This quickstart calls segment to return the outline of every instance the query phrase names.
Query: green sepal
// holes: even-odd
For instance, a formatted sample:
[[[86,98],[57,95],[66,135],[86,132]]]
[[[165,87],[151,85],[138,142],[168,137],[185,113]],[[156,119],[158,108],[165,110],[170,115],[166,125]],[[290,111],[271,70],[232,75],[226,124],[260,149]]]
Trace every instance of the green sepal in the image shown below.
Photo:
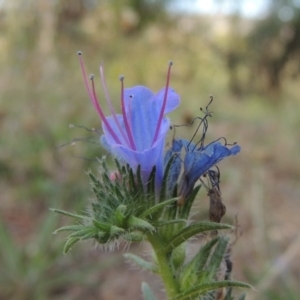
[[[204,268],[206,264],[212,249],[219,240],[219,236],[207,243],[202,247],[200,249],[193,259],[184,266],[181,272],[180,279],[181,290],[187,290],[191,288],[191,287],[195,285],[195,282],[199,282],[199,272]]]
[[[111,226],[110,229],[110,236],[113,237],[120,235],[126,231],[122,228],[115,226]]]
[[[193,189],[192,193],[185,201],[183,206],[180,211],[179,217],[181,218],[188,219],[192,205],[193,204],[196,197],[201,187],[201,184]]]
[[[156,167],[154,166],[152,170],[148,179],[147,188],[147,200],[150,204],[150,206],[153,205],[155,205],[155,183]]]
[[[140,242],[145,240],[145,235],[143,233],[135,231],[136,232],[130,232],[124,235],[123,234],[123,238],[127,241],[132,242]]]
[[[141,167],[139,164],[137,168],[136,175],[137,184],[140,188],[141,187],[139,191],[140,194],[142,194],[142,198],[144,198],[145,197],[144,192],[145,192],[143,187],[144,185],[142,179],[141,171]]]
[[[146,230],[151,231],[155,231],[155,228],[148,222],[142,219],[136,217],[132,215],[128,218],[127,222],[128,228],[134,228],[139,229],[143,231],[146,229]]]
[[[151,207],[145,211],[139,216],[142,218],[144,218],[150,216],[151,219],[157,219],[157,216],[154,217],[153,215],[155,215],[164,209],[166,206],[175,202],[179,199],[177,198],[173,198],[159,203]]]
[[[126,213],[127,206],[122,204],[118,206],[115,211],[115,215],[114,213],[116,225],[120,227],[124,227],[124,222],[126,218],[125,211]]]
[[[160,195],[160,199],[164,199],[168,196],[167,194],[167,190],[168,178],[171,167],[173,162],[175,158],[175,156],[172,156],[169,160],[165,168],[164,174],[162,182],[161,190]]]
[[[98,178],[95,177],[91,171],[90,169],[87,173],[92,182],[96,189],[97,188],[101,188],[101,184]]]
[[[197,234],[213,230],[230,229],[234,228],[233,227],[229,225],[220,223],[210,222],[207,221],[203,222],[199,222],[188,226],[184,228],[178,233],[170,239],[167,243],[165,247],[165,252],[170,252],[177,247],[182,243],[186,241],[190,238]]]
[[[63,210],[50,208],[51,211],[64,215],[74,218],[82,220],[87,220],[90,219],[86,216],[76,214],[68,212]]]
[[[150,271],[154,273],[158,273],[158,271],[157,267],[153,264],[145,260],[138,256],[131,253],[128,253],[124,254],[124,256],[126,259],[130,260],[136,264],[143,269]]]
[[[83,229],[87,227],[83,225],[69,225],[71,226],[66,226],[59,228],[52,233],[55,234],[56,234],[63,231],[78,231]]]
[[[93,223],[94,226],[102,231],[107,232],[111,231],[110,230],[110,228],[111,226],[102,222],[96,221],[98,220],[93,219],[92,223]]]
[[[144,300],[156,300],[156,299],[151,289],[150,288],[147,283],[143,282],[142,281],[142,285],[141,288]]]
[[[68,238],[73,238],[78,237],[80,239],[87,234],[91,234],[91,237],[96,237],[98,232],[98,230],[93,227],[85,227],[84,229],[76,231],[69,235]]]
[[[75,238],[68,238],[68,239],[64,246],[63,253],[66,254],[69,252],[73,245],[79,241],[81,239],[77,237],[73,237]]]
[[[211,291],[221,288],[235,287],[246,288],[252,288],[252,286],[248,284],[242,282],[236,281],[230,281],[227,280],[223,281],[215,281],[199,285],[188,290],[189,291],[183,292],[181,293],[171,300],[185,300],[194,299],[199,296],[204,295]]]

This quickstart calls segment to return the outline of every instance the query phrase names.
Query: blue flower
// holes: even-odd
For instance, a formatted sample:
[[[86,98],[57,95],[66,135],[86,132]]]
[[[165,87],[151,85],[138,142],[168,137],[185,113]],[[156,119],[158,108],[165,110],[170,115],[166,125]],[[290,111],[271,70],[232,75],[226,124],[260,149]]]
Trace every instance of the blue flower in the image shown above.
[[[212,167],[223,159],[229,156],[235,155],[240,152],[241,146],[235,145],[230,148],[218,141],[213,142],[206,146],[201,147],[198,149],[196,149],[195,145],[185,140],[181,140],[182,143],[186,150],[186,156],[185,154],[183,165],[184,165],[184,169],[179,185],[179,194],[181,198],[181,201],[184,201],[191,193],[197,180]]]
[[[100,66],[100,71],[102,83],[107,102],[111,112],[111,116],[105,116],[97,98],[92,77],[92,86],[89,85],[81,56],[81,53],[79,53],[81,67],[86,87],[91,100],[102,121],[102,126],[104,134],[101,138],[102,145],[119,160],[124,163],[128,163],[135,172],[140,164],[143,183],[146,184],[154,166],[156,169],[156,188],[158,192],[162,183],[163,173],[163,154],[166,135],[170,127],[170,123],[169,119],[165,118],[165,114],[175,109],[180,104],[180,99],[173,89],[169,88],[170,71],[171,63],[168,70],[166,87],[162,89],[156,94],[146,87],[142,86],[138,86],[124,89],[123,84],[123,78],[121,78],[121,100],[122,114],[116,114],[109,97],[103,73],[103,66]]]

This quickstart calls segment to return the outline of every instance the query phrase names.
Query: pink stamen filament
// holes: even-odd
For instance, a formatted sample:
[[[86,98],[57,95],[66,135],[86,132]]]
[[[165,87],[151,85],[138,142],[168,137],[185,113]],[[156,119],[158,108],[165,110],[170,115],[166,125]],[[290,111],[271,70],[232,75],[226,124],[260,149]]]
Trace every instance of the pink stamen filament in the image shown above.
[[[99,115],[101,119],[107,128],[107,129],[111,135],[114,139],[116,143],[121,144],[120,140],[119,139],[111,127],[106,118],[98,102],[95,91],[93,80],[92,81],[92,90],[94,91],[91,91],[89,86],[85,69],[82,57],[82,53],[80,52],[78,52],[79,60],[82,72],[85,85],[89,96],[91,101]]]
[[[122,112],[124,123],[128,138],[129,138],[130,145],[133,150],[136,150],[136,148],[132,134],[129,122],[128,121],[127,115],[125,109],[124,92],[124,77],[122,76],[120,77],[121,83],[121,104]]]
[[[156,130],[153,138],[152,145],[154,144],[158,137],[159,131],[164,115],[164,113],[166,105],[168,93],[170,79],[172,62],[170,62],[169,65],[167,74],[166,85],[164,96],[163,103],[158,120]]]
[[[129,142],[128,138],[124,132],[118,119],[117,115],[110,99],[106,83],[104,73],[104,68],[102,64],[100,66],[100,73],[101,81],[105,96],[107,102],[111,113],[116,124],[123,138],[128,146],[129,146],[130,142]]]

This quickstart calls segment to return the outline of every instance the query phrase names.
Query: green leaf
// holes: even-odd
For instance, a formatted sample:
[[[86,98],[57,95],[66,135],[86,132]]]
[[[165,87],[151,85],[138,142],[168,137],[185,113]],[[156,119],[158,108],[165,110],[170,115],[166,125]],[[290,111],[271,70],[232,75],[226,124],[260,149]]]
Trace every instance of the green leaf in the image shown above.
[[[107,232],[111,231],[110,230],[110,225],[106,224],[102,222],[96,221],[98,220],[93,219],[92,224],[93,222],[93,225],[102,231]]]
[[[86,227],[83,225],[69,225],[71,226],[66,226],[59,228],[52,233],[55,234],[56,234],[63,231],[78,231],[83,229]]]
[[[201,185],[200,185],[196,187],[195,187],[191,195],[186,199],[182,208],[180,212],[180,213],[179,217],[181,218],[188,219],[192,205],[201,187]]]
[[[181,293],[171,300],[185,300],[192,299],[201,295],[204,295],[210,291],[212,291],[220,288],[235,287],[248,288],[252,288],[252,286],[248,284],[242,282],[236,281],[229,281],[225,280],[227,281],[216,281],[199,285],[185,292]]]
[[[190,288],[195,284],[195,280],[199,282],[199,271],[201,271],[204,267],[208,260],[211,250],[214,246],[219,240],[219,237],[216,238],[210,241],[200,248],[200,249],[193,259],[184,266],[180,277],[181,290],[186,290]]]
[[[150,231],[155,231],[155,228],[148,222],[142,219],[136,217],[132,215],[128,218],[127,223],[127,224],[129,228],[134,228],[142,230],[146,229]]]
[[[156,299],[153,293],[147,283],[143,282],[142,281],[142,286],[141,288],[143,296],[145,300],[156,300]]]
[[[214,250],[213,254],[211,256],[208,264],[206,269],[209,271],[209,279],[213,279],[213,278],[218,270],[226,252],[228,243],[229,243],[229,237],[225,236],[221,236],[219,240],[217,245]]]
[[[146,218],[144,217],[150,216],[150,217],[154,214],[161,210],[168,205],[173,203],[177,201],[178,198],[172,198],[174,199],[170,199],[163,202],[161,202],[151,207],[142,213],[139,217],[142,218]]]
[[[131,169],[129,165],[128,166],[129,180],[130,192],[134,194],[135,193],[139,190],[138,186],[136,185],[135,178],[132,168]]]
[[[136,255],[129,253],[127,253],[123,255],[125,258],[130,260],[134,262],[136,264],[143,269],[156,273],[158,272],[158,270],[156,266],[149,262]]]
[[[68,238],[68,239],[64,247],[63,253],[66,254],[68,253],[74,244],[80,240],[80,238],[76,237],[72,238]]]
[[[154,166],[150,174],[147,185],[147,199],[153,206],[155,202],[155,183],[156,167]]]
[[[182,243],[186,241],[193,236],[197,234],[213,230],[228,229],[232,229],[232,226],[225,224],[210,222],[200,222],[188,226],[184,228],[178,233],[170,239],[167,243],[165,247],[165,251],[170,253],[173,249],[177,247]]]
[[[90,171],[87,173],[96,189],[102,188],[101,187],[101,183],[98,178],[95,177],[91,171]]]
[[[137,184],[139,187],[143,187],[144,185],[142,180],[141,171],[141,167],[139,164],[137,170],[136,174]],[[143,199],[145,197],[144,192],[144,188],[141,188],[139,192],[142,196]]]
[[[168,177],[170,170],[170,169],[175,158],[175,156],[172,156],[169,160],[165,168],[164,174],[162,182],[161,190],[160,195],[160,199],[165,199],[167,195]]]
[[[126,231],[122,228],[115,226],[111,226],[110,229],[110,234],[113,238],[113,236],[117,236],[125,232]]]
[[[126,217],[125,213],[126,213],[127,206],[122,204],[118,206],[115,211],[115,219],[116,223],[119,227],[123,227],[124,226],[124,222]]]
[[[155,222],[153,222],[153,225],[157,227],[167,226],[168,225],[174,224],[178,224],[182,223],[183,226],[186,225],[187,220],[185,219],[174,219],[176,220],[172,220],[166,221],[162,220]]]
[[[86,216],[80,215],[79,215],[65,211],[63,210],[50,208],[51,211],[61,214],[74,218],[82,220],[89,220],[90,218]]]
[[[127,233],[122,236],[126,241],[133,242],[140,242],[145,240],[145,235],[143,233],[135,231],[136,232],[131,232]]]
[[[77,238],[82,239],[82,237],[88,234],[92,234],[92,236],[97,236],[98,232],[99,231],[94,229],[96,228],[92,227],[86,227],[81,230],[79,230],[71,234],[70,234],[68,238],[72,238],[79,237]]]
[[[80,237],[80,240],[85,240],[98,237],[97,233],[93,232],[86,232],[88,233],[84,234]]]

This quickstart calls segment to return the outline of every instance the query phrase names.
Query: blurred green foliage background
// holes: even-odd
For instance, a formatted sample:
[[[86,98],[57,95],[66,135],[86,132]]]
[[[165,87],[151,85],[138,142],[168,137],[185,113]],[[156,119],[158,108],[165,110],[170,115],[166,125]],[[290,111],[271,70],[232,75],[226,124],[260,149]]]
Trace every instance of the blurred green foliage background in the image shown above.
[[[127,0],[123,1],[77,0],[43,1],[8,0],[0,3],[0,177],[1,200],[0,206],[0,299],[137,299],[141,299],[140,282],[147,279],[160,296],[161,287],[155,278],[123,265],[122,248],[110,254],[101,251],[90,243],[77,246],[69,256],[62,256],[63,236],[52,236],[53,230],[70,221],[48,212],[49,207],[79,211],[84,209],[91,197],[88,179],[84,171],[90,168],[97,170],[97,158],[105,154],[99,144],[98,135],[81,127],[100,128],[100,122],[90,103],[85,90],[76,54],[77,50],[82,50],[88,72],[96,74],[97,88],[102,102],[105,97],[100,87],[98,71],[100,62],[105,62],[106,78],[113,102],[119,107],[120,84],[117,76],[124,73],[126,86],[142,84],[156,91],[164,86],[168,60],[174,61],[171,85],[181,95],[182,105],[171,117],[174,124],[185,124],[201,114],[199,108],[208,104],[210,93],[215,97],[211,109],[215,112],[208,133],[209,141],[224,135],[231,142],[237,141],[242,147],[242,154],[221,164],[223,200],[227,207],[226,222],[233,224],[238,221],[239,237],[233,248],[234,278],[252,283],[257,290],[248,293],[247,299],[298,299],[300,274],[299,198],[300,160],[299,151],[300,101],[299,97],[300,67],[300,2],[295,0],[274,0],[268,2],[268,11],[252,19],[242,16],[240,8],[243,1],[219,0],[214,2],[221,8],[217,14],[185,14],[171,9],[176,1]],[[208,202],[204,191],[194,218],[207,218]],[[175,133],[190,138],[195,128],[189,127]],[[233,8],[231,14],[222,14],[222,7],[230,2]],[[132,248],[132,252],[146,250],[140,245]]]

